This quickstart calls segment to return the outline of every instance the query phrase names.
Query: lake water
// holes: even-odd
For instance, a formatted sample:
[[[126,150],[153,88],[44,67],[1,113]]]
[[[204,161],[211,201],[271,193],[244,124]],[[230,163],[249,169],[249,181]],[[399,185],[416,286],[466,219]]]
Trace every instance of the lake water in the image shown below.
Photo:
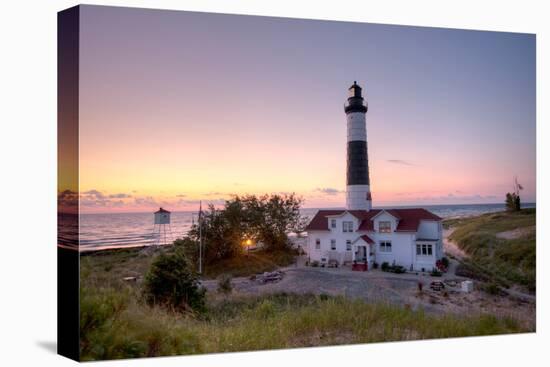
[[[76,225],[77,221],[74,215],[60,214],[58,218],[59,234],[59,245],[74,246],[80,241],[80,251],[101,249],[142,246],[164,241],[164,230],[161,234],[159,239],[158,233],[154,233],[153,213],[111,213],[109,214],[81,214],[80,219],[80,237]],[[441,205],[421,206],[443,218],[463,217],[504,210],[504,204],[474,204],[470,205]],[[197,218],[197,212],[172,212],[170,228],[166,227],[166,239],[170,240],[184,236]],[[319,209],[302,209],[302,215],[312,218]],[[525,207],[536,207],[534,203],[521,204]],[[406,208],[406,206],[398,207],[393,205],[393,208]]]

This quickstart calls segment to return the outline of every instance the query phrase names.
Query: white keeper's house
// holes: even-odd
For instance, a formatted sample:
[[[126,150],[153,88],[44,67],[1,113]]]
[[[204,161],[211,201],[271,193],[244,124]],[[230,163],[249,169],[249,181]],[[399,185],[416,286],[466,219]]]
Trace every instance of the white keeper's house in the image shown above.
[[[353,269],[370,270],[374,262],[381,264],[385,262],[391,265],[402,265],[408,270],[423,271],[430,271],[436,267],[436,262],[443,257],[442,234],[442,219],[424,208],[388,209],[372,209],[372,199],[368,163],[366,125],[367,103],[363,100],[361,87],[355,82],[349,89],[349,97],[345,106],[347,121],[347,170],[346,209],[336,210],[320,210],[313,218],[306,228],[308,234],[306,251],[311,262],[323,264],[335,263],[339,265],[354,264]]]

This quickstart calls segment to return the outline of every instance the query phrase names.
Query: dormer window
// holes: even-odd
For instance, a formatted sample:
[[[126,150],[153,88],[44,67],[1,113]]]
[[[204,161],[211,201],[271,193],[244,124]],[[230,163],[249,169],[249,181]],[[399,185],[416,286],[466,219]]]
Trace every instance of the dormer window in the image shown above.
[[[331,228],[334,229],[335,229],[337,225],[336,223],[336,219],[331,219]]]
[[[379,232],[382,233],[391,233],[391,222],[389,221],[380,221],[379,224]]]
[[[343,232],[353,232],[353,222],[351,221],[344,221],[342,222],[343,228]]]

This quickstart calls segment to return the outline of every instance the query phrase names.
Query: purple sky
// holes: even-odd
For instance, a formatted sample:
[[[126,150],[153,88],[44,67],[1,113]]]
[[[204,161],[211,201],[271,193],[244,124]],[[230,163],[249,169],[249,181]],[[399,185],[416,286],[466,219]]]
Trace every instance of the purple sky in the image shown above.
[[[200,200],[218,201],[234,193],[296,192],[305,197],[307,207],[344,206],[346,125],[343,107],[349,86],[356,79],[364,88],[368,102],[367,130],[374,205],[393,205],[502,202],[505,193],[511,189],[514,174],[524,186],[523,201],[535,201],[535,35],[382,25],[91,6],[84,6],[81,14],[80,183],[82,192],[90,192],[83,211],[141,210],[163,204],[175,209],[191,209]]]

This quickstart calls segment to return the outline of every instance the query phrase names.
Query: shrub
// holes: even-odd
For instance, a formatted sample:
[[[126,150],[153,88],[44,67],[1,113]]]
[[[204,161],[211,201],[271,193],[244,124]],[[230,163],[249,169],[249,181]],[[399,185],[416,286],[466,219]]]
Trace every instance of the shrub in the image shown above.
[[[281,251],[290,252],[292,247],[287,235],[289,232],[302,233],[306,224],[306,218],[301,216],[300,209],[303,199],[293,194],[272,194],[257,196],[253,195],[235,196],[225,201],[224,208],[217,209],[212,205],[201,216],[200,227],[195,223],[187,234],[192,241],[197,242],[201,234],[205,245],[203,255],[205,262],[210,263],[239,256],[243,251],[243,239],[252,239],[257,243],[262,243],[265,251]],[[197,245],[191,248],[196,249]]]
[[[432,276],[436,277],[440,277],[442,276],[442,272],[435,268],[433,268],[430,274]]]
[[[404,267],[399,265],[395,265],[391,267],[391,271],[394,273],[399,274],[405,273],[406,271]]]
[[[449,266],[449,259],[446,257],[442,257],[441,260],[442,265],[446,268],[450,267]]]
[[[314,267],[318,267],[319,265],[319,261],[315,260],[311,262],[311,266]]]
[[[492,282],[483,286],[482,289],[486,292],[491,295],[498,295],[500,292],[500,288],[496,283]]]
[[[381,265],[381,270],[384,271],[388,271],[389,269],[389,263],[387,262],[383,262]]]
[[[379,265],[377,262],[373,262],[373,269],[378,269]]]
[[[145,278],[143,293],[145,300],[150,304],[156,304],[171,307],[178,311],[186,311],[203,312],[205,309],[205,289],[200,286],[197,276],[190,269],[184,253],[181,249],[177,249],[171,253],[164,253],[159,255],[153,262]]]
[[[276,312],[275,305],[268,299],[266,299],[259,303],[255,310],[255,315],[261,319],[266,319],[275,315],[275,310]]]
[[[233,288],[232,282],[232,278],[230,274],[222,274],[218,279],[218,285],[217,290],[219,293],[226,294],[226,295],[231,293]]]

